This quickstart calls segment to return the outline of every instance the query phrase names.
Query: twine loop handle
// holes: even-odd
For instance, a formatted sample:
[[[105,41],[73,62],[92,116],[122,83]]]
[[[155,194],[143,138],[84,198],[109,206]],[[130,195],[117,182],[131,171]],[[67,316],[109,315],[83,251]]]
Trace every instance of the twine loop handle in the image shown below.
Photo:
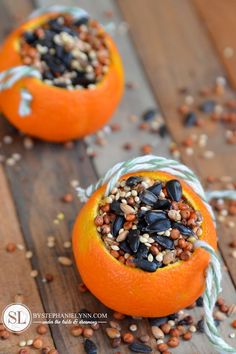
[[[206,194],[205,193],[199,180],[191,169],[177,161],[153,155],[145,155],[145,156],[134,158],[114,165],[96,184],[92,185],[85,189],[78,187],[77,190],[79,199],[83,202],[86,202],[91,195],[100,187],[104,184],[107,184],[106,188],[105,195],[109,194],[116,183],[123,175],[133,172],[146,171],[161,171],[169,173],[176,177],[185,181],[200,197],[209,211],[214,221],[215,220],[213,211],[208,201],[212,198],[225,198],[236,199],[236,191],[213,191]],[[205,333],[211,343],[217,352],[222,353],[232,353],[236,354],[236,349],[227,344],[220,335],[216,327],[213,315],[214,307],[218,296],[221,291],[221,283],[222,277],[220,261],[214,249],[204,241],[198,240],[194,244],[194,248],[201,248],[208,252],[210,256],[210,260],[206,274],[206,287],[203,296],[203,303],[205,315],[204,318],[204,325]]]

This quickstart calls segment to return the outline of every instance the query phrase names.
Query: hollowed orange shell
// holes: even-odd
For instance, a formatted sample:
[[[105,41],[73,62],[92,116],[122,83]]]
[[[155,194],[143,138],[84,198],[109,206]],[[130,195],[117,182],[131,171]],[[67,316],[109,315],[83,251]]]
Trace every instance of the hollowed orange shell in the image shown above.
[[[157,270],[153,273],[149,273],[142,270],[124,265],[110,255],[99,235],[94,224],[94,219],[97,214],[99,202],[105,191],[105,186],[101,186],[90,198],[81,211],[76,221],[73,232],[73,249],[76,263],[83,281],[91,292],[103,303],[112,309],[128,315],[148,317],[156,317],[168,315],[173,313],[192,304],[202,293],[205,287],[205,272],[209,262],[209,255],[204,249],[196,249],[188,261],[179,261],[176,263]],[[184,195],[195,210],[200,210],[204,219],[202,226],[203,232],[201,239],[205,241],[216,249],[216,231],[211,217],[207,209],[201,200],[196,194],[185,182],[181,181]],[[171,175],[163,172],[139,172],[125,176],[136,175],[147,176],[157,180],[165,181],[175,178]]]
[[[75,90],[71,91],[46,84],[42,81],[35,78],[25,78],[20,80],[11,88],[0,93],[0,107],[2,112],[9,120],[12,124],[25,133],[45,140],[58,142],[65,141],[81,137],[94,132],[103,126],[110,118],[117,106],[122,96],[124,85],[124,78],[122,65],[120,56],[114,43],[110,36],[106,33],[106,39],[107,45],[110,51],[111,59],[109,70],[100,83],[98,83],[96,88],[92,90],[86,89]],[[49,18],[56,15],[54,14],[40,16],[26,22],[9,35],[4,43],[0,52],[0,72],[15,66],[23,65],[19,54],[19,38],[25,30],[34,28],[44,22]],[[31,114],[22,118],[18,112],[21,88],[26,88],[32,94],[33,98],[31,105]]]

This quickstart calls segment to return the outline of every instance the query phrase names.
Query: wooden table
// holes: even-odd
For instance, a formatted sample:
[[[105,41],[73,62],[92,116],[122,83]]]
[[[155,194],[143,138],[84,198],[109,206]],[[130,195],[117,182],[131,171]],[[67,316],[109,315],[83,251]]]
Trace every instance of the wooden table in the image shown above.
[[[213,82],[217,76],[228,76],[230,85],[228,95],[235,95],[234,90],[236,83],[236,55],[228,58],[224,55],[224,47],[236,48],[235,30],[236,26],[234,18],[236,2],[232,0],[191,0],[98,0],[60,1],[56,3],[78,5],[84,8],[105,25],[115,26],[114,36],[123,59],[126,72],[126,81],[134,83],[135,89],[127,89],[121,104],[112,121],[121,125],[122,130],[106,136],[107,146],[96,145],[94,138],[78,141],[70,149],[58,144],[51,144],[35,141],[33,149],[25,149],[24,140],[2,117],[1,122],[1,141],[7,134],[14,138],[12,144],[2,144],[1,151],[7,157],[14,153],[19,153],[23,158],[15,165],[1,164],[0,169],[0,213],[1,217],[0,228],[1,241],[0,250],[0,262],[1,266],[0,279],[1,288],[0,297],[0,310],[10,303],[15,301],[17,294],[22,294],[25,302],[33,312],[75,312],[82,308],[87,308],[92,311],[109,311],[90,294],[80,294],[78,287],[80,279],[75,267],[62,267],[57,260],[58,256],[72,256],[71,250],[63,247],[64,242],[70,240],[72,225],[81,206],[76,198],[69,204],[61,203],[61,197],[67,193],[73,193],[72,181],[77,179],[83,187],[93,182],[115,163],[139,154],[141,145],[153,144],[153,152],[166,157],[170,156],[169,147],[172,140],[180,146],[182,141],[189,133],[183,125],[176,109],[182,99],[178,92],[179,88],[188,87],[192,95],[196,94],[200,88],[207,86]],[[203,160],[198,152],[190,157],[185,150],[180,148],[182,161],[194,169],[204,182],[209,173],[217,177],[229,175],[236,179],[235,155],[236,151],[235,145],[226,145],[223,140],[223,127],[207,124],[204,131],[209,137],[210,149],[216,153],[212,160]],[[0,10],[0,31],[1,39],[15,26],[30,13],[35,6],[43,6],[55,3],[49,0],[20,0],[2,0]],[[221,253],[229,271],[224,270],[223,285],[223,295],[228,303],[236,303],[236,260],[230,257],[228,244],[236,230],[222,226],[219,231],[219,245]],[[50,331],[44,338],[44,345],[56,346],[60,354],[74,354],[83,353],[82,340],[71,336],[67,325],[50,327]],[[146,109],[155,107],[161,111],[165,119],[170,135],[164,138],[139,129],[142,114]],[[190,342],[183,343],[172,353],[201,354],[215,354],[204,335],[196,334]],[[35,324],[21,336],[11,335],[9,339],[0,341],[0,354],[19,353],[19,341],[36,337]],[[114,353],[103,330],[95,333],[95,339],[100,349],[99,353]],[[221,334],[236,347],[236,340],[227,338],[232,329],[224,322],[220,327]],[[150,333],[150,328],[146,320],[138,321],[139,333]],[[18,244],[18,249],[13,253],[6,252],[5,247],[9,241]],[[56,239],[55,247],[51,248],[47,247],[47,240],[52,234]],[[65,219],[56,224],[55,220],[59,213],[64,213]],[[47,272],[55,277],[52,282],[44,282]],[[88,152],[95,148],[97,156],[90,159]],[[38,275],[35,279],[30,275],[32,270],[38,270]],[[33,255],[31,259],[26,258],[26,250],[32,251]],[[197,308],[194,312],[198,319],[201,315],[201,309]],[[126,346],[121,346],[120,353],[129,353]],[[127,150],[122,147],[129,142],[133,149]],[[139,117],[137,121],[132,122],[131,115]],[[128,21],[131,30],[127,32],[127,25]],[[197,132],[197,128],[192,128],[191,132]],[[228,324],[233,319],[226,319]],[[113,16],[109,18],[109,10]]]

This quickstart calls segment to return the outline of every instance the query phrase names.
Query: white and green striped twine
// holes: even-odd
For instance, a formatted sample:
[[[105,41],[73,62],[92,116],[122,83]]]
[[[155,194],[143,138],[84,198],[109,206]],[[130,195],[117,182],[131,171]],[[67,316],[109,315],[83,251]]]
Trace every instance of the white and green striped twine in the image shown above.
[[[25,77],[33,77],[39,79],[41,79],[41,75],[39,71],[32,67],[23,65],[21,66],[16,66],[6,70],[6,71],[0,73],[0,92],[9,89],[14,86],[15,83],[21,79]],[[20,103],[18,108],[18,112],[21,117],[25,117],[31,113],[31,108],[32,96],[28,89],[26,88],[21,88],[20,91]]]
[[[215,220],[213,211],[208,201],[213,198],[223,198],[236,199],[236,191],[210,191],[205,194],[202,186],[199,180],[191,169],[177,161],[152,155],[147,155],[145,156],[139,157],[123,162],[117,164],[108,171],[95,185],[91,185],[85,189],[78,187],[77,190],[79,199],[83,202],[86,202],[93,193],[101,186],[106,183],[107,185],[105,194],[108,195],[119,179],[124,175],[131,172],[146,171],[161,171],[169,173],[185,181],[199,196],[203,201],[210,213],[214,221]],[[204,324],[205,332],[209,340],[217,352],[222,353],[236,353],[236,349],[227,344],[221,337],[216,327],[213,315],[214,307],[218,296],[221,291],[221,281],[222,277],[220,261],[215,251],[210,245],[203,241],[200,240],[195,242],[195,248],[201,247],[210,254],[210,262],[207,270],[206,279],[206,287],[203,296],[203,303],[205,315],[204,318]]]

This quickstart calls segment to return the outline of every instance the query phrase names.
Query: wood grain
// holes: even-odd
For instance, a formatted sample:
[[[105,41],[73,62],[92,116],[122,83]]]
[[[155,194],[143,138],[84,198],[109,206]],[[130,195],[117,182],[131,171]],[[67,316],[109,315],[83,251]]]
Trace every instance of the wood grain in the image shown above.
[[[1,218],[0,229],[1,242],[0,251],[1,267],[0,282],[1,286],[0,307],[0,313],[9,304],[19,299],[19,295],[23,299],[23,303],[30,307],[32,312],[44,312],[44,307],[41,300],[35,280],[30,275],[32,268],[30,260],[26,258],[26,250],[29,250],[28,245],[26,245],[16,213],[14,204],[7,179],[2,166],[0,166],[0,192],[2,200],[0,207],[0,214]],[[13,9],[13,1],[1,1],[0,22],[0,40],[10,31],[13,25],[17,25],[19,18],[12,16],[19,11],[19,7],[16,3]],[[18,352],[19,348],[19,341],[34,338],[37,334],[35,324],[32,324],[27,332],[18,336],[11,334],[10,339],[5,341],[0,340],[0,353],[5,354],[10,354]],[[21,1],[21,14],[25,16],[32,11],[32,5],[30,1]],[[9,241],[25,249],[21,250],[17,249],[14,253],[7,253],[6,248]],[[1,116],[0,126],[1,128],[1,138],[8,130],[12,131]],[[45,346],[53,347],[53,340],[49,331],[43,341]]]
[[[194,4],[202,19],[204,24],[209,32],[213,41],[214,45],[223,64],[226,69],[228,75],[232,84],[236,89],[236,46],[235,31],[236,27],[235,20],[236,2],[233,0],[222,1],[218,0],[210,0],[207,4],[202,0],[194,0]]]
[[[70,184],[71,180],[78,179],[83,183],[95,181],[95,176],[88,158],[82,162],[85,152],[82,144],[78,143],[75,149],[67,150],[63,146],[53,145],[37,142],[33,150],[29,151],[23,150],[22,139],[14,135],[14,144],[7,149],[8,153],[15,151],[22,154],[22,160],[20,164],[14,167],[5,168],[8,177],[27,247],[33,251],[32,266],[39,271],[39,275],[36,279],[39,292],[44,304],[45,311],[52,313],[76,313],[83,307],[95,312],[103,309],[92,296],[86,296],[82,299],[78,289],[79,279],[76,267],[64,267],[58,263],[58,256],[72,257],[71,249],[63,248],[63,242],[70,240],[71,230],[74,220],[79,209],[79,204],[76,198],[72,204],[64,204],[60,201],[64,194],[70,192],[74,193]],[[58,326],[51,326],[52,334],[57,348],[63,353],[73,354],[82,351],[82,343],[70,335],[68,326],[64,325]],[[48,248],[47,243],[48,236],[54,236],[56,240],[55,248]],[[59,213],[65,213],[65,220],[58,224],[53,223]],[[41,281],[48,273],[54,277],[53,282],[47,283]],[[101,334],[98,343],[103,343],[104,338]]]
[[[191,133],[199,134],[197,128],[184,129],[182,121],[176,109],[182,101],[179,94],[179,88],[188,87],[191,94],[196,95],[199,89],[211,85],[218,76],[225,76],[224,69],[220,64],[204,25],[200,20],[191,2],[183,0],[179,2],[168,0],[164,2],[150,0],[147,7],[144,0],[137,0],[135,7],[131,0],[126,1],[120,0],[119,3],[126,19],[130,23],[132,35],[157,100],[160,105],[172,136],[180,146],[184,138]],[[192,156],[182,155],[184,162],[195,170],[203,182],[207,176],[213,174],[217,177],[228,175],[235,179],[236,175],[235,165],[230,162],[235,158],[236,146],[226,145],[224,141],[224,127],[206,121],[203,132],[209,136],[208,149],[215,151],[215,158],[210,160],[202,159],[198,153]],[[226,246],[232,236],[225,227],[222,231],[224,242],[220,236],[219,241],[224,258],[236,285],[235,262],[228,255],[228,250]],[[229,95],[233,96],[233,92],[229,89]],[[145,27],[139,24],[145,22]]]
[[[154,146],[154,151],[165,156],[169,156],[168,149],[170,139],[161,140],[158,136],[138,131],[137,126],[140,121],[132,125],[127,118],[131,114],[139,115],[147,108],[156,106],[155,100],[128,34],[122,35],[116,34],[115,38],[123,57],[128,80],[137,83],[140,88],[132,91],[127,91],[113,122],[120,122],[124,130],[108,137],[108,145],[104,148],[97,148],[98,155],[93,164],[86,154],[86,149],[83,142],[77,142],[73,148],[69,150],[62,145],[44,143],[36,141],[33,150],[25,150],[22,143],[23,139],[6,124],[1,124],[1,136],[10,133],[14,138],[14,142],[9,146],[4,146],[3,152],[9,155],[14,152],[22,154],[22,160],[13,167],[5,166],[5,170],[12,193],[18,217],[27,247],[33,250],[32,267],[39,270],[39,277],[35,280],[46,311],[51,312],[75,312],[82,308],[95,312],[100,311],[111,313],[89,293],[82,294],[77,290],[80,279],[75,266],[66,268],[58,264],[57,257],[63,255],[72,257],[71,250],[63,247],[64,241],[70,240],[72,225],[80,207],[77,198],[71,204],[63,204],[60,197],[69,192],[74,193],[69,181],[77,178],[83,187],[95,181],[97,177],[118,161],[139,154],[140,145],[151,141]],[[89,10],[92,15],[104,23],[114,21],[118,27],[122,19],[115,3],[107,0],[90,1],[80,0],[79,5]],[[52,335],[60,354],[72,354],[83,353],[82,340],[71,336],[67,326],[51,326]],[[182,343],[175,353],[192,353],[210,354],[214,353],[204,336],[197,334],[191,342]],[[103,330],[95,334],[95,339],[99,347],[99,353],[114,353]],[[236,301],[235,291],[227,273],[224,273],[224,280],[225,298],[231,303]],[[171,21],[181,22],[181,16],[177,18],[176,5],[172,8],[167,0],[167,5],[163,5],[161,12],[166,18],[169,10],[171,15]],[[150,327],[146,320],[138,321],[139,327],[139,333],[150,333]],[[168,73],[163,74],[164,59],[169,63],[167,54],[167,59],[163,58],[156,69],[161,77],[167,75],[167,85],[171,81],[168,77]],[[47,248],[47,238],[50,234],[56,237],[56,243],[54,248]],[[130,140],[135,147],[127,153],[122,149],[122,145]],[[176,37],[181,38],[182,28],[174,24],[172,31],[176,32]],[[47,283],[42,281],[47,272],[54,276],[53,282]],[[132,16],[136,13],[131,1],[127,0],[126,5]],[[66,218],[55,225],[54,221],[58,213],[63,213]],[[174,112],[173,97],[166,98],[166,102],[161,101],[161,107],[165,104],[170,104]],[[105,10],[113,10],[113,19],[107,19],[104,15]],[[78,5],[77,1],[57,1],[57,3],[69,5]],[[39,0],[38,5],[49,5],[56,2],[47,0]],[[204,32],[203,38],[197,39],[205,41],[204,51],[210,52]],[[140,11],[138,21],[141,22],[140,16],[145,12],[140,3],[136,0]],[[181,127],[174,114],[176,128],[179,135]],[[124,328],[128,330],[128,325],[135,321],[130,319],[124,322]],[[149,15],[145,18],[149,21],[150,12],[154,11],[150,4],[154,1],[149,0]],[[189,24],[195,17],[189,9],[186,14],[190,17]],[[127,347],[122,346],[120,353],[129,353]],[[163,33],[166,29],[164,19],[160,24]],[[194,312],[198,318],[203,314],[197,308]],[[224,335],[228,336],[227,327],[224,322]],[[181,73],[183,76],[186,63],[184,61]],[[156,22],[156,13],[150,18]],[[184,1],[182,11],[186,11],[186,6]],[[170,44],[172,34],[169,34],[168,40]],[[197,32],[194,20],[193,31]],[[16,353],[13,349],[6,354]],[[168,54],[171,49],[166,45]],[[149,46],[144,46],[145,50],[149,50]],[[172,95],[174,91],[167,87]],[[156,77],[156,70],[151,73]],[[150,41],[150,47],[154,45]],[[204,62],[202,56],[200,61]],[[184,80],[189,81],[188,77]]]
[[[6,252],[6,247],[9,242],[25,247],[26,247],[21,230],[21,228],[18,222],[15,210],[7,181],[1,166],[0,168],[0,192],[2,203],[0,203],[0,214],[1,218],[0,229],[1,242],[0,251],[1,266],[0,279],[1,288],[0,305],[0,312],[9,304],[15,302],[16,298],[19,298],[18,295],[22,296],[23,302],[25,304],[30,308],[32,312],[45,312],[40,298],[35,280],[29,275],[32,269],[30,260],[26,259],[25,250],[16,249],[16,251],[12,253]],[[26,334],[22,334],[18,336],[11,334],[10,339],[5,341],[0,341],[0,353],[9,354],[18,352],[17,351],[19,341],[36,337],[36,325],[31,325]],[[48,335],[44,336],[44,344],[52,346],[53,342],[49,333]]]

